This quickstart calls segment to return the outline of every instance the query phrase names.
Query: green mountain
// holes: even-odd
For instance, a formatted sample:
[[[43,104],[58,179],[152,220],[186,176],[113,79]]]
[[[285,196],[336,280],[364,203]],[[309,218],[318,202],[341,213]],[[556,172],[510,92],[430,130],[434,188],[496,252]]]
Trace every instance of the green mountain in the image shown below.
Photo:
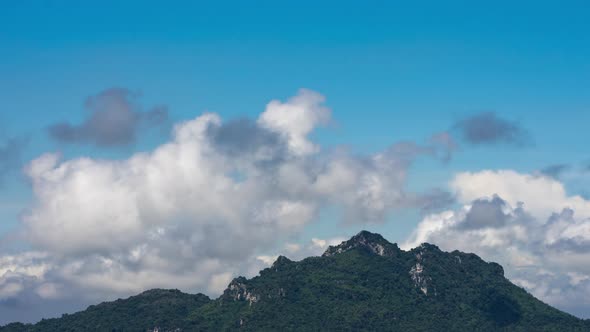
[[[296,263],[281,255],[272,266],[261,271],[259,276],[249,279],[242,277],[235,278],[219,298],[211,300],[203,294],[191,295],[175,290],[151,290],[130,298],[91,306],[84,311],[54,319],[45,319],[35,325],[15,323],[2,327],[0,331],[206,331],[233,330],[256,331],[531,331],[590,331],[590,321],[579,319],[543,303],[505,278],[500,264],[483,262],[477,255],[457,251],[444,252],[434,245],[424,244],[409,251],[403,251],[378,234],[362,231],[351,239],[329,249],[320,257],[310,257]]]

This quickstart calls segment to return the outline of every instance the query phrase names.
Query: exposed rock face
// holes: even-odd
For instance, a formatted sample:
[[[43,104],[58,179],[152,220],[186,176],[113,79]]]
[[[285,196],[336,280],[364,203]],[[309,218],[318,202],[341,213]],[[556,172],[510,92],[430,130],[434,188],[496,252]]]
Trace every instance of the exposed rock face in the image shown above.
[[[424,276],[423,273],[423,266],[419,262],[414,266],[413,266],[409,272],[411,278],[414,282],[415,286],[420,288],[421,291],[426,295],[428,295],[428,282],[427,284],[428,277]]]
[[[331,246],[326,250],[322,256],[326,257],[345,252],[357,248],[361,248],[380,256],[391,256],[398,255],[400,251],[399,247],[395,244],[393,244],[384,239],[381,235],[364,231],[360,231],[357,235],[353,236],[350,240],[342,242],[339,246]]]
[[[239,277],[232,280],[228,287],[224,292],[224,298],[232,299],[235,301],[240,301],[244,300],[249,302],[250,305],[259,301],[260,296],[251,291],[245,283],[248,280],[244,277]]]
[[[416,259],[416,264],[410,268],[409,274],[416,287],[420,289],[421,292],[428,296],[429,292],[429,288],[434,290],[434,295],[437,296],[436,287],[431,286],[432,281],[432,277],[427,273],[426,274],[425,261],[427,260],[427,256],[441,254],[442,252],[437,246],[427,243],[423,243],[410,251],[415,254],[414,255]],[[460,257],[456,256],[459,260],[460,262]]]
[[[420,289],[424,295],[428,295],[428,285],[431,278],[424,274],[424,267],[422,263],[425,247],[425,243],[419,247],[420,251],[415,254],[416,260],[416,264],[410,269],[409,273],[414,283],[414,285]]]

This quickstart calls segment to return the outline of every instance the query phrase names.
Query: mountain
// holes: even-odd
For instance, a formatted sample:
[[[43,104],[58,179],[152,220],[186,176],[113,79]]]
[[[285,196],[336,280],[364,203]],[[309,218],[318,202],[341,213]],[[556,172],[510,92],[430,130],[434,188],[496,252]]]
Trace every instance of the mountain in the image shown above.
[[[19,331],[205,331],[232,330],[255,331],[363,331],[590,331],[590,321],[582,320],[553,308],[537,299],[505,278],[502,267],[495,263],[487,263],[476,255],[457,251],[443,252],[437,246],[426,243],[409,251],[404,251],[378,234],[363,231],[337,246],[329,247],[321,257],[310,257],[298,262],[281,256],[268,268],[252,279],[241,277],[234,279],[219,298],[211,300],[203,294],[191,295],[175,290],[151,290],[130,298],[91,306],[84,311],[54,319],[45,319],[35,325],[15,323],[0,328],[0,332]]]

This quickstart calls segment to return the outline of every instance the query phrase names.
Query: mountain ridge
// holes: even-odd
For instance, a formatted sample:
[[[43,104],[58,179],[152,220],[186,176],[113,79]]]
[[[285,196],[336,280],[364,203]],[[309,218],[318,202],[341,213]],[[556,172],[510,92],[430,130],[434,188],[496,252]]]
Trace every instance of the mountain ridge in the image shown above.
[[[425,243],[406,252],[376,233],[362,231],[337,246],[329,246],[322,255],[295,261],[280,255],[271,266],[260,271],[259,275],[249,279],[242,276],[233,279],[220,297],[211,300],[204,294],[186,294],[176,290],[150,290],[124,300],[104,302],[77,313],[43,321],[33,325],[16,323],[0,327],[0,331],[81,331],[85,330],[138,331],[158,330],[165,331],[248,330],[361,330],[444,331],[478,330],[483,331],[590,331],[590,321],[579,319],[543,303],[505,278],[503,269],[498,263],[486,262],[474,254],[457,251],[443,252],[436,245]]]

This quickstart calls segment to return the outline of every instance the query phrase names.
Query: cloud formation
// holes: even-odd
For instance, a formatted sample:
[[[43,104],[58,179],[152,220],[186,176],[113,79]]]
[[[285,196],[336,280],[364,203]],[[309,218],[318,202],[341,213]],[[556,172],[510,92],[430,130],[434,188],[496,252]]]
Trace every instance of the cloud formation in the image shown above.
[[[428,140],[425,144],[401,142],[373,155],[352,155],[344,149],[324,150],[308,136],[317,127],[330,122],[330,111],[324,104],[324,96],[308,90],[301,90],[296,96],[285,101],[272,100],[255,121],[244,119],[224,122],[217,114],[207,113],[175,126],[170,141],[147,153],[137,153],[124,160],[82,158],[62,160],[58,154],[48,153],[30,162],[25,171],[32,184],[35,201],[22,220],[22,234],[32,249],[46,256],[35,260],[18,260],[22,271],[34,270],[38,273],[0,274],[0,281],[10,285],[5,292],[7,299],[30,289],[40,298],[50,296],[52,301],[67,298],[86,298],[93,301],[132,294],[153,287],[173,287],[192,292],[201,291],[214,295],[226,287],[232,277],[239,274],[254,275],[268,260],[258,259],[273,249],[279,241],[297,234],[326,206],[340,208],[348,223],[383,223],[390,213],[399,209],[444,205],[446,192],[433,190],[426,193],[409,192],[405,186],[408,169],[416,158],[423,156],[444,159],[450,146],[445,139]],[[288,247],[294,253],[308,253],[323,243],[319,239],[317,245],[309,248]]]
[[[288,102],[284,103],[277,100],[273,100],[268,104],[264,113],[262,113],[257,122],[261,127],[266,128],[279,134],[285,137],[289,148],[291,152],[297,155],[303,155],[319,151],[319,147],[309,141],[308,136],[311,131],[319,125],[325,124],[329,121],[331,114],[330,108],[322,106],[325,100],[324,96],[316,92],[306,89],[301,89],[298,95],[291,98]]]
[[[87,99],[84,106],[88,113],[88,117],[80,124],[75,125],[65,122],[54,124],[48,128],[49,135],[60,142],[69,143],[89,143],[105,147],[127,145],[134,142],[141,127],[159,125],[165,122],[169,115],[165,107],[160,106],[144,112],[137,102],[138,94],[122,88],[111,88]]]
[[[517,123],[502,118],[493,112],[482,112],[463,119],[458,121],[454,124],[453,129],[458,131],[462,139],[468,143],[477,145],[482,144],[493,144],[500,143],[511,144],[519,146],[525,145],[531,142],[529,133]]]
[[[526,289],[542,300],[565,310],[587,317],[590,306],[590,268],[587,263],[590,259],[590,202],[578,196],[567,196],[561,183],[553,179],[509,171],[481,171],[483,172],[458,174],[451,183],[463,205],[457,209],[429,215],[423,219],[403,247],[409,248],[424,242],[432,242],[447,250],[457,249],[478,254],[487,260],[498,262],[504,266],[508,278]]]

